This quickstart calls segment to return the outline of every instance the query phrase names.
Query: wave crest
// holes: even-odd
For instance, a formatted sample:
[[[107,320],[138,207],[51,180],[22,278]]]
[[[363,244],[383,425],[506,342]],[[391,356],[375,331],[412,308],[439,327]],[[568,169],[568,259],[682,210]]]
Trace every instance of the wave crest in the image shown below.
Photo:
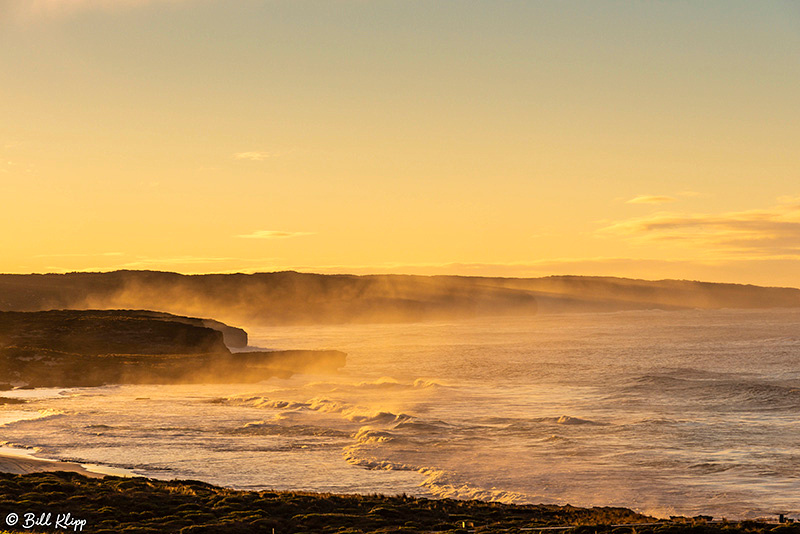
[[[388,411],[356,405],[324,397],[315,397],[305,402],[276,399],[260,396],[253,396],[249,397],[235,397],[226,400],[234,404],[242,404],[260,408],[289,411],[296,410],[306,410],[340,415],[347,421],[363,424],[368,423],[389,425],[401,423],[411,420],[412,416],[402,413],[398,414]]]

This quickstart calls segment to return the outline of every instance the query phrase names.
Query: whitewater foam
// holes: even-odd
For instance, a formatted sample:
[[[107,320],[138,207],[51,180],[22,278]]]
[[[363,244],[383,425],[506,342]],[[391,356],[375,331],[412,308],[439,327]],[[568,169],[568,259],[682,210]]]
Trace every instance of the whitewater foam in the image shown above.
[[[26,423],[32,421],[49,419],[62,416],[66,413],[62,411],[54,409],[41,409],[36,411],[18,410],[8,410],[0,412],[0,426],[7,426]]]
[[[444,325],[358,325],[253,331],[258,345],[280,348],[324,346],[348,351],[348,366],[336,375],[297,376],[250,385],[136,386],[59,390],[18,405],[0,405],[0,418],[29,417],[2,426],[5,441],[43,449],[47,456],[133,468],[139,473],[164,478],[193,478],[234,487],[392,493],[512,502],[627,506],[643,511],[687,515],[705,514],[735,518],[795,509],[798,492],[796,413],[800,406],[797,333],[800,311],[634,313],[558,318],[484,320]]]

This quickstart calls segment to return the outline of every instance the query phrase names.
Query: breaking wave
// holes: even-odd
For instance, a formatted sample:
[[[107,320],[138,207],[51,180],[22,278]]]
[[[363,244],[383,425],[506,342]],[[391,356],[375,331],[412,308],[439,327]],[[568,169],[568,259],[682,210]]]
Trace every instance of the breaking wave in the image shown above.
[[[325,426],[303,425],[299,424],[291,425],[282,424],[268,421],[256,421],[247,423],[243,426],[228,430],[227,433],[241,435],[265,435],[288,436],[318,436],[342,438],[346,438],[350,436],[349,432],[339,430]]]
[[[353,348],[347,367],[335,375],[304,375],[257,384],[99,388],[27,398],[25,406],[0,406],[0,415],[17,419],[3,427],[2,439],[88,462],[131,467],[148,476],[192,478],[234,487],[377,493],[405,492],[421,496],[523,503],[558,502],[584,506],[619,505],[657,513],[751,517],[779,509],[796,510],[794,495],[798,495],[796,415],[800,409],[797,328],[800,312],[740,312],[587,315],[522,322],[513,318],[437,326],[330,327],[320,331],[271,329],[265,334],[285,342]],[[274,346],[266,336],[260,346]]]
[[[689,402],[712,403],[724,408],[739,410],[747,408],[768,411],[794,409],[800,409],[800,388],[795,384],[787,384],[755,379],[737,379],[706,373],[698,377],[691,378],[668,375],[646,375],[636,378],[628,391],[636,393],[658,394],[671,397],[680,396]]]
[[[65,411],[54,409],[42,409],[35,412],[31,411],[7,411],[0,413],[0,427],[5,426],[13,426],[23,425],[27,423],[36,422],[61,417],[67,414]]]
[[[356,423],[373,423],[388,424],[405,422],[413,418],[409,415],[401,413],[397,414],[391,412],[353,404],[323,397],[316,397],[304,402],[274,399],[267,397],[256,396],[243,398],[234,397],[225,400],[231,404],[242,404],[260,408],[279,410],[313,411],[322,413],[337,414],[348,421]]]
[[[351,447],[346,449],[344,455],[347,462],[365,469],[389,471],[414,471],[423,475],[424,479],[420,486],[427,489],[434,497],[464,500],[481,500],[485,501],[520,504],[530,502],[530,496],[520,493],[493,488],[488,489],[463,481],[461,476],[455,472],[433,467],[402,463],[376,458],[358,457],[358,447]]]

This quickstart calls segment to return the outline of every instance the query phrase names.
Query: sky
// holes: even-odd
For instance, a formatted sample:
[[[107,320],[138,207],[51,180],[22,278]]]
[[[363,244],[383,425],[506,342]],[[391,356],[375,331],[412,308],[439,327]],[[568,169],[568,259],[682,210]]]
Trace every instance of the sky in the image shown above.
[[[800,287],[800,3],[793,1],[544,1],[524,0],[0,0],[0,272],[15,273],[150,269],[194,273],[293,270],[328,273],[387,273],[534,276],[568,274],[687,279]]]

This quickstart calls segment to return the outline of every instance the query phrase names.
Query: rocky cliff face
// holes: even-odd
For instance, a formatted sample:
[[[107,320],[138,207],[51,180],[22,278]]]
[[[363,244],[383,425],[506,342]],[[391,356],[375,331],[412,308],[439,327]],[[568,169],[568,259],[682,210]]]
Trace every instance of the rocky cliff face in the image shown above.
[[[17,386],[50,387],[93,386],[116,383],[156,383],[253,382],[276,376],[287,377],[310,368],[330,371],[344,366],[346,354],[336,351],[288,351],[231,353],[224,341],[223,329],[228,329],[236,344],[246,342],[237,329],[215,322],[216,329],[203,326],[205,320],[144,311],[118,310],[88,311],[59,310],[36,312],[0,312],[0,382]]]
[[[160,318],[140,316],[127,312],[58,310],[38,312],[0,312],[0,346],[15,346],[29,348],[43,348],[62,352],[85,355],[124,354],[158,354],[179,353],[183,354],[228,353],[221,332],[204,327]]]
[[[146,319],[148,318],[181,323],[196,326],[209,328],[222,333],[224,344],[230,348],[243,348],[247,346],[248,342],[248,335],[246,331],[240,328],[234,327],[213,319],[203,319],[192,317],[181,316],[163,312],[147,310],[83,310],[90,313],[94,316],[99,316],[108,315],[117,318]]]

